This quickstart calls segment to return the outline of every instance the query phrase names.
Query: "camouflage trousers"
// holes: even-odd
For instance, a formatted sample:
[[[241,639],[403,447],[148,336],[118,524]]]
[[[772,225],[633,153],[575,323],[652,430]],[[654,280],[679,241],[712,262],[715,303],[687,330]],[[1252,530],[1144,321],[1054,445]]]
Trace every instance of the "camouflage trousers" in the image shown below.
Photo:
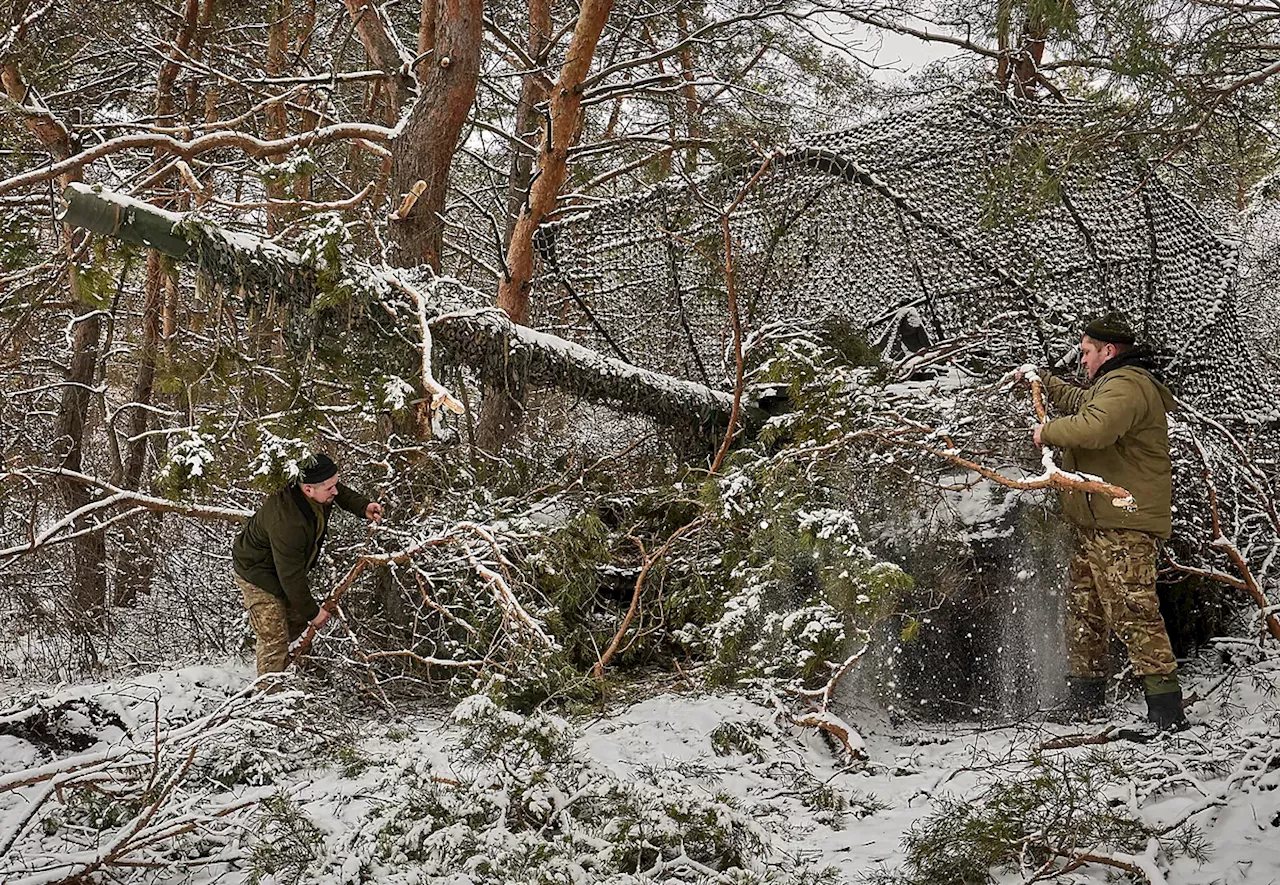
[[[1166,628],[1160,613],[1156,591],[1156,567],[1157,539],[1148,533],[1132,530],[1104,529],[1092,530],[1080,529],[1079,546],[1070,568],[1071,582],[1067,603],[1067,646],[1069,671],[1072,676],[1091,677],[1105,676],[1110,632],[1117,634],[1127,649],[1134,672],[1139,676],[1167,675],[1176,672],[1177,666]]]
[[[288,661],[288,650],[291,642],[301,636],[307,627],[307,621],[285,605],[284,601],[265,590],[246,581],[237,574],[234,578],[236,585],[241,590],[243,604],[249,615],[251,625],[256,637],[256,662],[258,675],[285,671]]]

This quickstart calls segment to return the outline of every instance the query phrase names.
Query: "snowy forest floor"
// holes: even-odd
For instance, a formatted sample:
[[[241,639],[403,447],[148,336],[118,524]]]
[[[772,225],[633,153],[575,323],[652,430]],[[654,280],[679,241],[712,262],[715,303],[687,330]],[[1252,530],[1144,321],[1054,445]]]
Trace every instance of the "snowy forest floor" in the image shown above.
[[[1006,724],[894,724],[858,704],[841,710],[865,737],[869,760],[851,765],[815,732],[777,724],[774,710],[742,694],[660,690],[639,701],[580,722],[503,712],[479,694],[452,708],[382,711],[320,681],[293,681],[279,694],[244,691],[253,674],[243,661],[168,669],[108,683],[65,685],[43,691],[4,686],[10,700],[0,717],[0,880],[13,885],[58,882],[85,875],[109,881],[220,882],[604,882],[683,881],[783,882],[944,881],[902,871],[907,834],[936,832],[959,858],[958,833],[973,832],[985,807],[986,835],[996,832],[992,803],[1013,806],[1026,832],[1096,841],[1072,846],[1075,856],[1097,856],[1056,881],[1280,882],[1280,732],[1274,659],[1250,653],[1194,680],[1191,689],[1208,698],[1191,706],[1192,729],[1142,745],[1125,741],[1047,751],[1043,742],[1081,729],[1044,723],[1041,715]],[[1100,829],[1070,827],[1109,814],[1150,828],[1128,838],[1147,848],[1127,853]],[[1045,854],[1025,849],[993,881],[1027,881],[1054,871]],[[1204,860],[1173,856],[1159,833],[1185,821]],[[1115,712],[1119,720],[1137,715],[1136,701]]]

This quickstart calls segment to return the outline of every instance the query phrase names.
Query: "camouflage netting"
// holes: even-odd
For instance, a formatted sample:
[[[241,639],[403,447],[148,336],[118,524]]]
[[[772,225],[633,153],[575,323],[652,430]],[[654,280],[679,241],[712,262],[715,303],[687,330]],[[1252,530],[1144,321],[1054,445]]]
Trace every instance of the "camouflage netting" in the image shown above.
[[[1278,418],[1270,374],[1247,345],[1236,304],[1238,247],[1211,232],[1201,217],[1130,151],[1097,134],[1097,107],[1034,104],[980,91],[888,116],[839,132],[813,136],[779,153],[732,217],[740,301],[748,330],[773,322],[814,325],[847,320],[896,349],[978,334],[996,369],[1023,361],[1054,363],[1077,342],[1082,319],[1109,310],[1124,310],[1163,359],[1176,392],[1218,415],[1266,421]],[[720,213],[746,185],[755,169],[726,169],[574,213],[547,227],[542,238],[536,325],[639,365],[714,385],[725,381],[728,332]]]
[[[1280,277],[1280,176],[1273,175],[1258,188],[1252,199],[1252,210],[1246,215],[1241,231],[1241,254],[1237,301],[1242,322],[1250,342],[1267,354],[1274,363],[1280,353],[1280,293],[1275,284]]]

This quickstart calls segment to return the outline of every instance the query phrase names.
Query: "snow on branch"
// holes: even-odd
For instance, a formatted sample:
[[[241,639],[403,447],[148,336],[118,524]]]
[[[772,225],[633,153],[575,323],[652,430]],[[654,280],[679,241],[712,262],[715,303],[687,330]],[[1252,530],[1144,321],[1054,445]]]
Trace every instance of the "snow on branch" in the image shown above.
[[[443,405],[456,415],[464,413],[464,407],[449,391],[434,378],[431,367],[433,339],[431,331],[427,300],[421,292],[406,285],[393,274],[386,274],[385,279],[410,297],[415,306],[421,340],[420,374],[424,392],[431,397],[431,407],[434,411]]]
[[[873,431],[860,431],[851,437],[874,439],[891,445],[912,448],[975,473],[1002,486],[1017,490],[1033,490],[1050,488],[1062,491],[1079,491],[1094,494],[1101,494],[1112,498],[1116,507],[1133,508],[1132,495],[1126,490],[1095,477],[1063,471],[1054,464],[1051,453],[1045,452],[1041,458],[1046,470],[1043,474],[1028,480],[1017,479],[1006,476],[993,469],[961,456],[950,450],[945,451],[926,444],[887,432]],[[933,432],[928,428],[922,428],[921,432]]]
[[[124,872],[141,866],[164,865],[167,849],[174,838],[197,831],[214,846],[220,834],[236,828],[229,818],[240,810],[256,805],[270,789],[251,790],[232,798],[214,796],[188,787],[194,765],[240,734],[245,724],[280,719],[291,703],[287,695],[262,693],[255,684],[233,695],[211,713],[165,731],[157,721],[153,734],[0,776],[0,796],[13,795],[20,801],[0,804],[0,855],[4,880],[12,885],[44,885],[86,881],[98,875]],[[77,852],[49,852],[40,836],[40,823],[54,813],[50,805],[64,806],[85,794],[106,795],[119,808],[137,809],[100,840]],[[37,718],[48,713],[40,703],[30,709],[7,715],[4,721]],[[207,859],[208,864],[220,862],[216,853]]]
[[[12,478],[24,478],[30,482],[29,473],[67,480],[105,492],[106,496],[91,502],[55,521],[37,535],[34,531],[35,517],[33,512],[31,524],[33,528],[28,543],[0,549],[0,559],[22,555],[46,546],[67,541],[93,531],[98,531],[127,516],[145,510],[164,513],[168,512],[201,519],[240,522],[252,516],[252,511],[211,505],[187,504],[120,488],[104,480],[74,471],[60,468],[30,468],[26,470],[0,474],[0,481]],[[85,529],[74,530],[85,517],[120,506],[127,506],[133,508],[125,514],[119,514]]]
[[[507,560],[492,529],[472,522],[459,522],[441,533],[414,541],[399,551],[380,554],[362,554],[328,595],[320,607],[332,614],[339,614],[341,600],[367,569],[412,562],[433,548],[456,547],[495,599],[508,631],[548,650],[557,650],[559,646],[542,625],[521,603],[515,592]],[[363,654],[366,663],[379,658],[404,657],[434,666],[481,667],[491,662],[484,660],[458,661],[427,658],[407,650],[397,650]],[[296,662],[308,653],[319,631],[311,623],[291,647],[289,661]],[[496,568],[484,561],[483,552],[490,553]],[[484,552],[472,548],[476,538]]]
[[[706,386],[655,372],[601,354],[582,345],[514,323],[499,309],[447,313],[430,322],[436,342],[458,362],[477,370],[484,378],[506,384],[508,390],[520,391],[528,387],[558,388],[593,402],[614,405],[676,427],[701,422],[718,423],[727,419],[733,408],[733,395]]]
[[[855,729],[838,716],[828,710],[812,711],[795,715],[775,698],[777,717],[780,721],[806,728],[814,728],[828,735],[842,746],[850,761],[863,761],[868,758],[864,741]]]
[[[77,171],[98,160],[124,151],[157,150],[188,160],[212,151],[236,148],[248,156],[261,158],[284,154],[296,149],[314,147],[341,141],[362,140],[376,143],[390,141],[398,130],[389,127],[360,123],[339,123],[273,140],[264,140],[241,132],[229,131],[212,132],[187,141],[157,133],[143,133],[127,135],[107,140],[54,164],[39,167],[0,182],[0,195],[19,188],[52,180],[69,172]]]
[[[512,590],[509,569],[510,564],[501,551],[490,528],[473,523],[458,523],[458,528],[470,531],[482,539],[491,550],[504,574],[500,574],[480,561],[470,547],[464,544],[462,548],[468,560],[492,591],[496,600],[503,612],[505,622],[514,625],[517,632],[535,639],[546,649],[557,650],[560,646],[546,632],[540,623],[525,610]]]

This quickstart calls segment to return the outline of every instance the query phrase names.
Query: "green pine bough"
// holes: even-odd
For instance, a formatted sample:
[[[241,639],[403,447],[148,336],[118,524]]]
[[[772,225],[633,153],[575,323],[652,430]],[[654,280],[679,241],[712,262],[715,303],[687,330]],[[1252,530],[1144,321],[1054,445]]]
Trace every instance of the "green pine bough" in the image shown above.
[[[531,388],[553,388],[630,413],[645,415],[665,425],[706,430],[725,427],[732,407],[732,393],[635,366],[570,341],[511,322],[503,312],[492,309],[443,313],[438,300],[427,294],[429,332],[445,358],[474,370],[482,381],[520,395]],[[300,349],[332,337],[349,338],[349,325],[331,305],[317,270],[300,254],[252,235],[227,230],[185,214],[167,211],[101,187],[74,183],[64,191],[66,206],[60,217],[68,225],[157,250],[171,258],[195,265],[202,276],[257,300],[288,307],[286,335]],[[367,290],[419,297],[390,271],[370,267],[356,272],[367,277]],[[408,303],[404,311],[384,301],[374,310],[412,318],[417,311]],[[402,341],[378,330],[376,323],[366,323],[368,336],[381,336],[380,346]],[[326,336],[330,325],[342,335]]]

